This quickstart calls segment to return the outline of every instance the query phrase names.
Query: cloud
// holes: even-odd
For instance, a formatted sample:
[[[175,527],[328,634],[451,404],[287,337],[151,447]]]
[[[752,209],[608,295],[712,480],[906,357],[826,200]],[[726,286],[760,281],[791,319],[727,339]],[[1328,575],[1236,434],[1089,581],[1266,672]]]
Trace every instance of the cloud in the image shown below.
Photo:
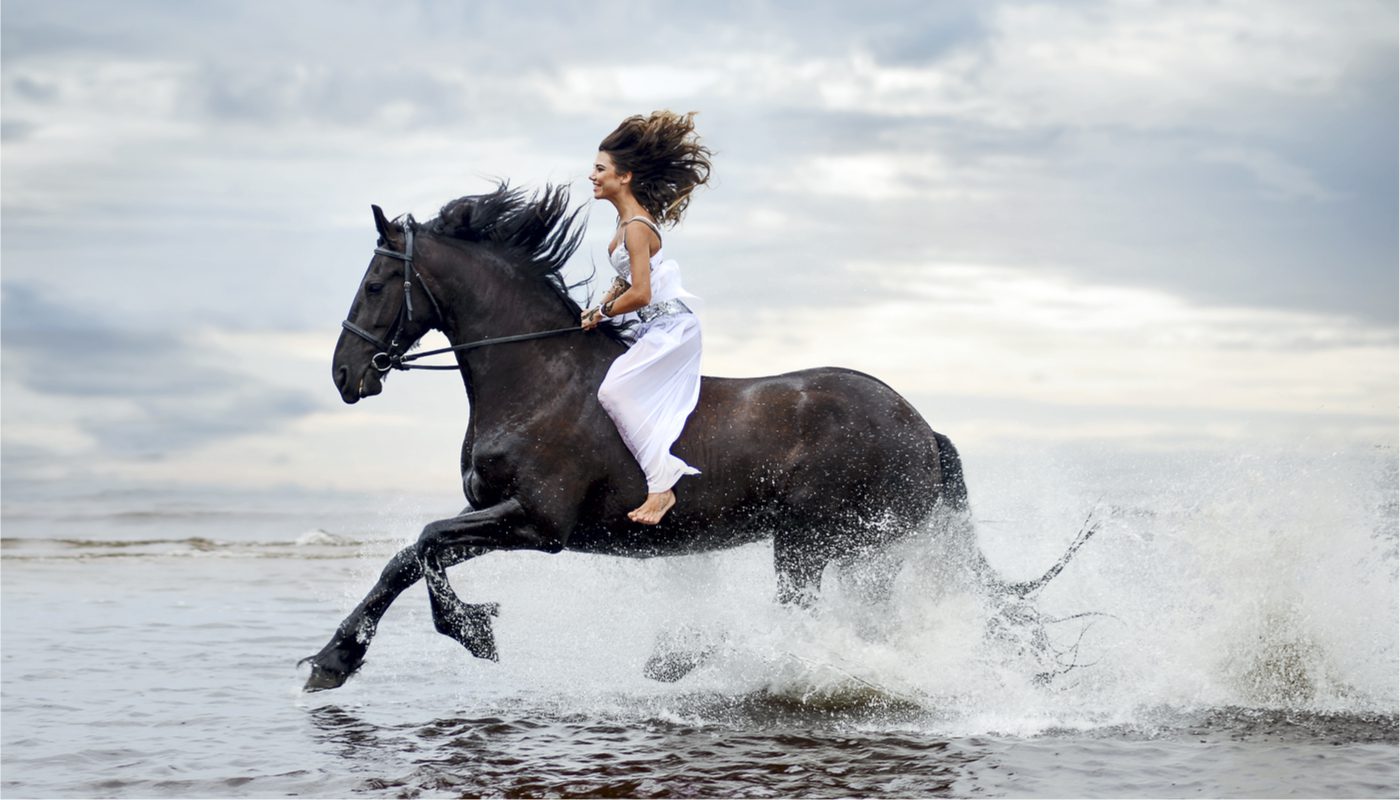
[[[303,394],[264,385],[253,376],[221,366],[217,354],[198,350],[175,335],[116,328],[89,313],[54,303],[21,285],[6,284],[3,296],[3,340],[7,390],[20,389],[35,402],[53,401],[69,408],[78,431],[87,436],[104,456],[158,458],[222,438],[272,430],[313,411],[317,404]],[[52,434],[35,437],[21,414],[12,405],[5,434],[29,440],[31,444],[50,438]]]
[[[1227,148],[1207,150],[1201,156],[1204,160],[1236,165],[1242,168],[1262,187],[1272,195],[1284,200],[1296,198],[1321,202],[1337,199],[1337,193],[1320,185],[1310,171],[1296,164],[1291,163],[1270,152],[1257,150]]]
[[[272,370],[221,338],[306,334],[309,350],[328,346],[373,243],[366,205],[428,217],[449,198],[490,189],[489,177],[574,183],[578,203],[588,196],[582,178],[597,142],[623,115],[660,107],[701,110],[700,131],[717,153],[714,180],[666,242],[711,310],[707,355],[721,364],[810,365],[821,326],[850,315],[863,338],[833,352],[856,366],[908,342],[918,359],[870,363],[934,398],[938,375],[958,374],[966,396],[1077,409],[1198,403],[1200,413],[1296,420],[1318,399],[1330,424],[1388,394],[1397,308],[1397,11],[1384,3],[903,2],[873,10],[832,1],[785,8],[734,1],[712,6],[407,3],[385,13],[369,4],[100,2],[16,0],[5,5],[0,133],[4,140],[5,441],[57,452],[167,458],[142,467],[156,481],[199,467],[237,478],[245,459],[297,458],[295,445],[258,431],[291,431],[336,452],[324,415],[306,411],[327,392],[321,354]],[[575,279],[597,264],[614,215],[606,204],[593,207],[588,242],[569,269]],[[645,31],[646,47],[618,43],[623,23]],[[1150,371],[1134,356],[1150,350],[1164,361]],[[1160,423],[1129,415],[1115,431]],[[1264,387],[1287,387],[1285,409]]]
[[[705,368],[714,375],[748,375],[828,365],[850,366],[880,377],[954,426],[969,425],[988,435],[1019,437],[1026,428],[1039,428],[1035,439],[1066,440],[1084,436],[1183,436],[1193,442],[1251,437],[1282,441],[1325,429],[1353,445],[1383,442],[1396,436],[1395,406],[1400,400],[1400,350],[1394,328],[1360,323],[1347,317],[1244,308],[1199,306],[1159,290],[1081,282],[1049,271],[957,263],[902,264],[871,262],[860,268],[867,281],[900,289],[897,297],[823,308],[710,313]]]

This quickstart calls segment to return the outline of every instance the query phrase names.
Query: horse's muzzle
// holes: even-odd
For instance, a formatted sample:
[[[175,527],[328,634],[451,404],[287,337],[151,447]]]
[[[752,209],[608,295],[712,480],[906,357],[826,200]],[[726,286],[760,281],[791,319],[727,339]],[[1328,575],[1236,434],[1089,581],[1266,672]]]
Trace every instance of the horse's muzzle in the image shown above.
[[[364,398],[379,394],[382,390],[382,376],[380,372],[372,367],[367,367],[360,371],[357,377],[349,366],[340,366],[335,368],[333,374],[334,382],[341,395],[343,401],[347,404],[353,404]]]

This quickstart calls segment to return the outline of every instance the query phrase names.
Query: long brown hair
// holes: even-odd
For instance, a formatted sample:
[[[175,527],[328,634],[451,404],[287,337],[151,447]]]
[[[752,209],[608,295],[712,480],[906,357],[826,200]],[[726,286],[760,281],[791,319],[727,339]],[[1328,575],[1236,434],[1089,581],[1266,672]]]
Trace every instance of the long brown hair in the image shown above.
[[[668,110],[659,110],[647,116],[635,115],[627,118],[601,142],[598,149],[610,155],[618,172],[632,172],[631,192],[658,223],[673,225],[682,218],[695,188],[707,184],[711,171],[710,150],[700,143],[693,122],[696,111],[682,115]]]

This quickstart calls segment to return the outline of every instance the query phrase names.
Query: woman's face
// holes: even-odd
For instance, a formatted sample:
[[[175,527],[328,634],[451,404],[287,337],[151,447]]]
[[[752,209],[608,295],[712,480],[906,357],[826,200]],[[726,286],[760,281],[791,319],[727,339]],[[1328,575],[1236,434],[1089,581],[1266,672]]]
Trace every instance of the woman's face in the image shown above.
[[[623,191],[630,188],[631,173],[618,173],[610,153],[601,151],[597,154],[590,179],[594,187],[593,194],[595,199],[610,199],[620,196]]]

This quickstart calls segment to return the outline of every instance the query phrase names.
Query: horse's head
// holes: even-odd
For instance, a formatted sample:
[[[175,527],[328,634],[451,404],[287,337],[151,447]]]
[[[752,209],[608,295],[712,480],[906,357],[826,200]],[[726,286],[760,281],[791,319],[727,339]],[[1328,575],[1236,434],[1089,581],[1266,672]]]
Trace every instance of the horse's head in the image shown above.
[[[335,349],[332,364],[333,379],[345,402],[350,404],[382,392],[383,376],[429,329],[440,323],[441,315],[436,300],[425,285],[414,264],[415,223],[410,215],[401,223],[390,223],[378,206],[372,206],[379,237],[375,251],[354,298]]]
[[[525,334],[556,334],[576,330],[581,309],[571,297],[561,269],[582,241],[583,228],[575,223],[586,207],[569,212],[567,187],[548,187],[535,197],[501,184],[494,192],[452,200],[421,231],[410,215],[391,223],[377,206],[372,207],[380,239],[351,307],[335,350],[331,372],[346,404],[381,393],[385,373],[394,368],[409,368],[414,356],[404,355],[431,327],[446,333],[462,366],[411,364],[414,369],[463,369],[466,349],[512,341]],[[620,335],[609,325],[602,334],[582,341],[620,341]]]

